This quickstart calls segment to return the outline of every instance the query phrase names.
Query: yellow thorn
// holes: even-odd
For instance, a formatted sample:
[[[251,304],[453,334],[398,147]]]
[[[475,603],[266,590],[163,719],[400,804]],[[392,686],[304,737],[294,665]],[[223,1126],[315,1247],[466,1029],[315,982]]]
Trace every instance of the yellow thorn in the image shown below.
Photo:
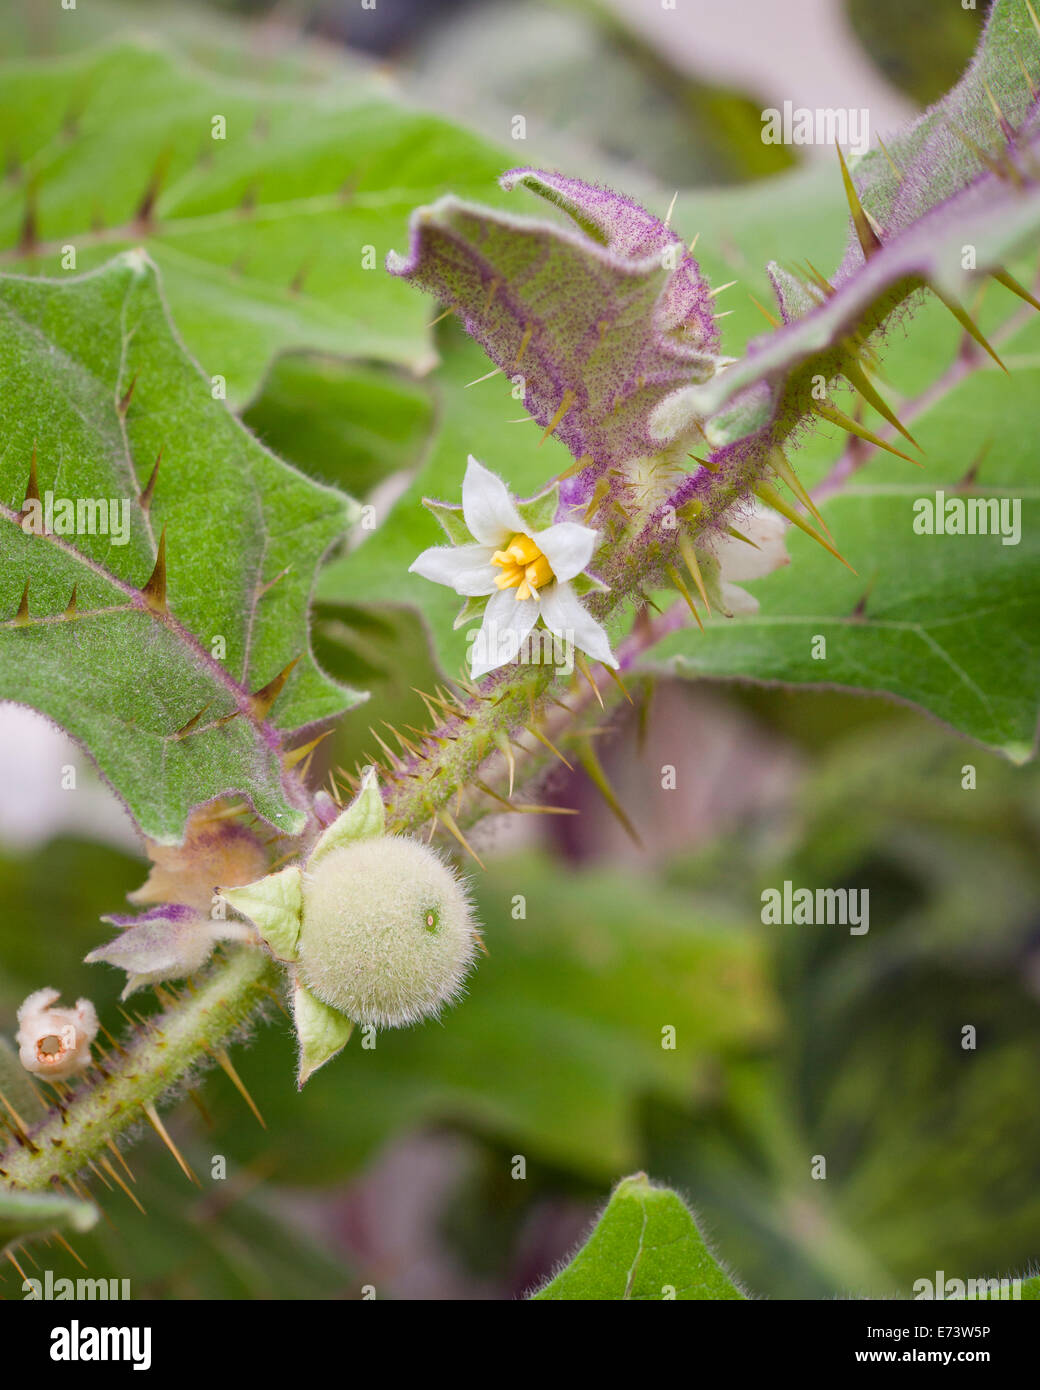
[[[1040,22],[1030,0],[1025,0],[1025,4],[1038,37],[1040,37]]]
[[[532,337],[534,325],[529,323],[524,330],[513,365],[514,369],[518,368]]]
[[[0,1101],[13,1120],[18,1130],[23,1137],[27,1137],[28,1131],[26,1124],[19,1114],[7,1099],[3,1092],[0,1092]]]
[[[606,666],[607,672],[617,685],[621,691],[624,697],[630,705],[634,705],[634,702],[617,671],[612,667]]]
[[[561,482],[583,471],[585,467],[592,463],[592,454],[585,454],[555,478],[553,482]]]
[[[468,389],[474,385],[479,384],[491,378],[500,373],[503,370],[497,366],[482,376],[475,379],[465,384],[464,389]]]
[[[249,700],[252,717],[259,723],[265,719],[285,685],[291,673],[302,657],[302,652],[270,681],[251,695]]]
[[[836,292],[835,288],[810,261],[806,260],[806,264],[813,279],[817,285],[828,297],[833,296]]]
[[[22,595],[19,606],[13,621],[14,625],[19,627],[28,625],[30,621],[28,600],[30,580],[26,579]]]
[[[166,538],[166,530],[164,526],[159,542],[155,564],[151,575],[141,592],[148,607],[157,614],[165,614],[169,611],[167,603]]]
[[[503,732],[499,731],[495,737],[495,743],[507,762],[509,773],[509,786],[508,797],[512,797],[514,789],[515,775],[515,758],[507,737]]]
[[[1002,133],[1007,141],[1012,142],[1015,136],[1014,130],[1004,115],[989,86],[983,78],[982,84],[988,100],[1000,127]]]
[[[421,757],[420,749],[385,720],[381,721],[389,730],[402,746],[410,753],[417,758]]]
[[[638,848],[643,849],[644,845],[638,833],[617,798],[595,751],[593,744],[590,739],[578,753],[579,760],[583,768],[611,811]]]
[[[571,407],[576,396],[576,392],[568,387],[564,392],[560,405],[545,429],[538,446],[540,448],[557,427]]]
[[[161,446],[148,481],[139,498],[139,503],[142,509],[147,512],[150,507],[153,498],[163,451]]]
[[[267,1126],[259,1110],[232,1063],[226,1051],[222,1050],[213,1054],[216,1060],[251,1110],[261,1127],[266,1130]]]
[[[586,527],[595,515],[610,489],[609,479],[602,477],[596,483],[589,503],[585,511],[583,520]]]
[[[777,474],[787,485],[799,501],[814,517],[824,531],[831,535],[830,529],[784,453],[778,446],[770,452],[770,465]]]
[[[693,238],[689,246],[689,254],[692,255],[699,239],[700,233],[699,231]]]
[[[713,298],[720,294],[727,289],[736,285],[738,282],[736,279],[721,285],[709,292],[709,298]]]
[[[1018,64],[1029,88],[1031,96],[1035,101],[1037,95],[1037,91],[1033,84],[1031,77],[1026,67],[1020,51],[1016,46],[1015,53]]]
[[[731,525],[726,527],[727,533],[733,538],[741,541],[756,550],[761,549],[758,545]]]
[[[568,767],[568,769],[573,771],[573,766],[568,760],[552,742],[533,725],[524,725],[525,729]]]
[[[601,709],[605,708],[602,696],[592,674],[588,661],[583,652],[575,650],[575,662],[581,674],[587,682]]]
[[[798,527],[808,536],[816,541],[853,573],[857,573],[832,544],[831,544],[802,517],[768,483],[760,482],[755,485],[754,490],[761,499]]]
[[[672,197],[664,222],[664,227],[669,228],[670,226],[670,221],[678,196],[678,190],[676,190]]]
[[[754,305],[763,315],[773,328],[778,328],[782,326],[781,320],[777,318],[761,304],[754,295],[749,294],[749,298]]]
[[[288,770],[295,766],[311,753],[325,739],[334,731],[330,729],[309,742],[287,752],[283,757],[283,767]]]
[[[192,732],[207,710],[211,707],[212,701],[209,701],[192,717],[173,734],[174,739],[180,739],[185,737]]]
[[[670,565],[666,567],[666,572],[678,591],[686,602],[701,632],[704,631],[703,623],[697,611],[692,597],[679,571],[675,566]]]
[[[128,410],[135,388],[138,375],[139,374],[135,373],[128,388],[119,401],[117,405],[118,412],[121,416],[125,416]]]
[[[1000,158],[991,155],[983,149],[951,118],[949,124],[954,133],[982,164],[1000,178],[1009,180],[1018,188],[1023,188],[1023,180],[1019,169],[1011,159],[1006,157]]]
[[[1040,302],[1016,279],[1005,270],[990,271],[993,278],[999,283],[1038,310],[1040,310]]]
[[[685,563],[709,615],[711,614],[710,604],[703,577],[693,544],[684,531],[680,530],[678,534],[679,547]]]
[[[814,400],[811,404],[811,409],[822,418],[875,446],[912,463],[916,466],[922,467],[921,462],[902,452],[853,419],[831,403]]]
[[[58,1242],[68,1253],[82,1268],[87,1269],[86,1263],[71,1246],[60,1232],[54,1230],[53,1236]]]
[[[902,172],[893,159],[883,141],[878,137],[877,143],[889,165],[896,177],[901,180],[903,177]]]
[[[931,286],[934,292],[940,300],[950,311],[972,339],[981,346],[984,350],[1005,373],[1009,374],[1005,365],[962,306],[956,300]]]
[[[481,312],[486,314],[489,310],[495,295],[500,285],[499,279],[493,279],[490,284],[485,302]]]
[[[456,312],[455,306],[451,306],[426,325],[428,327],[432,327],[434,326]]]
[[[197,1186],[201,1186],[200,1182],[180,1153],[167,1131],[154,1106],[150,1103],[142,1104],[142,1110],[160,1138],[169,1150],[188,1179]]]
[[[78,585],[74,583],[73,589],[68,603],[64,611],[64,615],[67,619],[71,620],[75,619],[77,611],[77,591]]]
[[[32,451],[29,475],[27,482],[23,507],[31,500],[40,501],[37,472],[37,448],[34,440]]]
[[[87,1160],[87,1165],[91,1170],[96,1178],[105,1186],[110,1193],[113,1189],[96,1164],[91,1160]]]
[[[372,735],[386,756],[391,768],[400,768],[402,764],[400,760],[393,752],[373,727],[369,725],[369,730]]]
[[[113,1141],[109,1139],[107,1146],[122,1166],[130,1180],[136,1183],[136,1179],[125,1159]],[[117,1044],[115,1044],[123,1056],[127,1055],[125,1050]]]
[[[443,808],[436,812],[436,816],[477,863],[481,868],[486,870],[486,867],[467,841],[448,811]]]
[[[119,1175],[106,1157],[99,1160],[102,1167],[143,1215],[147,1214],[142,1204]]]
[[[881,248],[881,242],[871,222],[864,211],[841,149],[840,144],[835,142],[840,164],[844,186],[855,230],[865,259],[868,259]]]
[[[857,362],[845,358],[841,369],[843,373],[864,399],[911,443],[917,448],[921,447],[910,433],[905,428],[891,409],[873,386]]]
[[[7,1248],[4,1252],[6,1256],[18,1273],[23,1282],[27,1282],[25,1272],[19,1264],[11,1250]]]

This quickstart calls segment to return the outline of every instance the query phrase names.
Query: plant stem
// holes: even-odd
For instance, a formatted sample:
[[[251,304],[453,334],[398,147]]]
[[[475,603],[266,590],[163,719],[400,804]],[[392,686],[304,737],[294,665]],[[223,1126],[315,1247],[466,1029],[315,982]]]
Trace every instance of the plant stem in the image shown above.
[[[22,1188],[43,1189],[74,1177],[95,1156],[103,1157],[110,1143],[129,1127],[149,1118],[146,1111],[196,1069],[210,1065],[212,1056],[243,1031],[279,980],[278,966],[263,951],[250,947],[233,949],[226,960],[216,963],[193,989],[156,1016],[143,1022],[122,1051],[98,1068],[99,1075],[75,1093],[71,1103],[57,1107],[36,1125],[30,1123],[0,1159],[0,1176]]]

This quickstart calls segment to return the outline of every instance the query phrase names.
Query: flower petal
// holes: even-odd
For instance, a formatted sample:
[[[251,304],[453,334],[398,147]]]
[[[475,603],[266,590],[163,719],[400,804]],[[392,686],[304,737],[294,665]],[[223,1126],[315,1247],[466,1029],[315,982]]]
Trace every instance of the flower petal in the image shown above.
[[[760,578],[791,562],[785,547],[787,525],[775,512],[756,502],[753,509],[738,520],[738,529],[752,541],[754,545],[748,545],[745,541],[728,537],[714,542],[713,549],[720,566],[721,581],[740,583]]]
[[[478,596],[492,593],[496,589],[495,579],[501,571],[490,564],[492,551],[485,545],[464,545],[455,547],[432,547],[421,553],[409,568],[409,572],[414,572],[431,581],[451,587],[461,596]]]
[[[546,627],[557,636],[571,642],[594,659],[616,669],[619,664],[611,651],[605,630],[583,607],[569,584],[558,582],[541,591],[540,597],[541,615]]]
[[[546,557],[557,580],[561,582],[569,581],[582,572],[591,561],[599,536],[598,531],[572,522],[561,522],[553,525],[535,534],[532,538]]]
[[[481,545],[500,548],[515,534],[525,530],[524,525],[505,483],[470,455],[462,487],[463,515],[470,532]]]
[[[471,675],[476,679],[516,659],[522,644],[536,622],[541,610],[540,602],[534,599],[516,600],[514,589],[503,589],[492,596],[487,604],[482,625],[475,635],[470,650]]]

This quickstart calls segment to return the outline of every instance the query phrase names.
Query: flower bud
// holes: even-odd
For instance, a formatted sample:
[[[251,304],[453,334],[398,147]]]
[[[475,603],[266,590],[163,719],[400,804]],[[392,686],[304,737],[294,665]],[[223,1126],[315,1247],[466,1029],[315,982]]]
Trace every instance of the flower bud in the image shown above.
[[[59,991],[46,987],[28,996],[19,1009],[17,1015],[19,1027],[16,1037],[21,1064],[29,1071],[50,1080],[62,1079],[87,1068],[91,1061],[90,1047],[99,1027],[95,1008],[89,1000],[79,999],[75,1007],[54,1007],[60,996]]]

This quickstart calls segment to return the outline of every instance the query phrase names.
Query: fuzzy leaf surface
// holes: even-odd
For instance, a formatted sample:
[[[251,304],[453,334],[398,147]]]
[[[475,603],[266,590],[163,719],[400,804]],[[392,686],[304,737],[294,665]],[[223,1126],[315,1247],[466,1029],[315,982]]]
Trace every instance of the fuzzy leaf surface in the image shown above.
[[[642,1172],[621,1181],[584,1247],[545,1287],[532,1296],[535,1300],[736,1300],[744,1297],[710,1254],[691,1212],[675,1191],[652,1184]]]
[[[428,303],[382,271],[383,260],[412,208],[436,195],[447,184],[491,188],[505,161],[490,146],[434,117],[406,110],[351,68],[300,85],[252,82],[211,72],[142,41],[118,42],[57,59],[13,62],[0,68],[0,140],[14,172],[0,190],[0,266],[35,274],[60,275],[67,246],[75,247],[77,270],[90,269],[121,249],[143,244],[160,267],[174,320],[188,345],[209,371],[225,376],[229,400],[241,404],[253,395],[270,360],[281,350],[305,348],[419,366],[430,365]]]
[[[154,265],[131,251],[94,274],[62,281],[0,278],[0,348],[4,449],[0,465],[0,697],[37,708],[84,744],[143,832],[161,843],[178,841],[191,808],[226,792],[242,792],[267,821],[290,830],[303,823],[279,761],[282,736],[337,715],[360,698],[323,675],[310,655],[306,613],[316,564],[352,521],[355,508],[344,495],[308,480],[267,452],[233,419],[182,347],[169,324]],[[39,498],[55,497],[52,535],[28,534],[21,523],[34,448]],[[58,499],[117,501],[103,531],[92,508],[78,534],[58,534]],[[154,611],[142,592],[153,573],[163,531],[166,535],[167,612]],[[249,699],[299,658],[265,718],[258,715]],[[161,450],[162,457],[149,506],[141,504]],[[75,587],[75,617],[66,614]],[[200,713],[189,734],[176,736]]]

